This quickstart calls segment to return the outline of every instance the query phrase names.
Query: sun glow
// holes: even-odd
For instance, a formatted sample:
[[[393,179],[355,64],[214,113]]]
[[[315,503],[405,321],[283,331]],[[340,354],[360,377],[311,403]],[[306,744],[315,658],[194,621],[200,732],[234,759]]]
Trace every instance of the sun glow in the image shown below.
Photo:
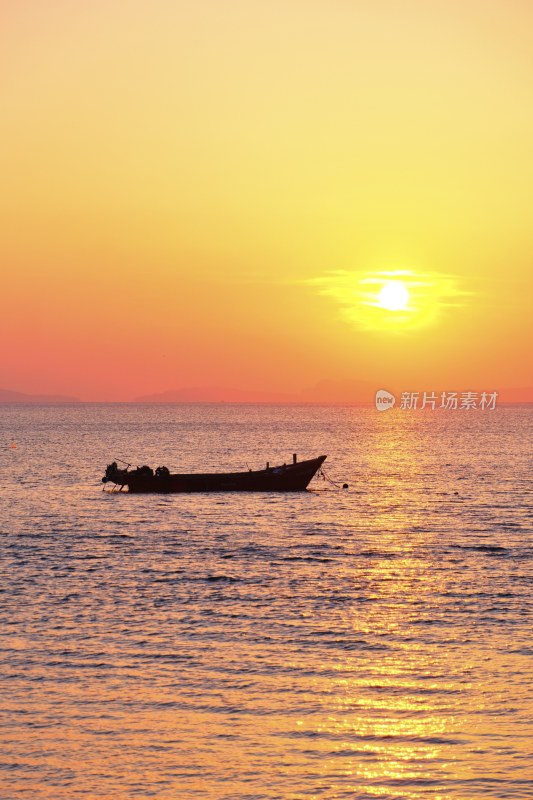
[[[404,310],[407,306],[409,301],[409,293],[407,288],[401,281],[388,281],[381,289],[378,296],[378,305],[383,308],[392,311]]]
[[[321,293],[335,298],[340,307],[343,318],[360,329],[378,331],[405,332],[435,324],[452,310],[465,304],[467,296],[472,293],[460,288],[454,276],[441,273],[398,269],[386,271],[364,272],[337,271],[311,281]]]

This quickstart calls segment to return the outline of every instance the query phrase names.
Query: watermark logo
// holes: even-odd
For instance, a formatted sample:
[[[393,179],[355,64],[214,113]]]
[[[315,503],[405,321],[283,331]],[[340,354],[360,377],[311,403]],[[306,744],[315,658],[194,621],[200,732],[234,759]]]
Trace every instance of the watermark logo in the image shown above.
[[[385,411],[391,408],[395,405],[396,399],[394,395],[383,389],[381,389],[376,392],[375,399],[375,403],[377,411]]]
[[[437,409],[450,410],[472,410],[491,411],[496,408],[498,392],[450,391],[437,393],[433,391],[425,392],[402,392],[398,409],[403,410],[411,410],[411,411],[428,409],[433,410]],[[395,396],[386,390],[381,389],[376,392],[375,403],[377,411],[384,411],[394,407],[396,400]]]

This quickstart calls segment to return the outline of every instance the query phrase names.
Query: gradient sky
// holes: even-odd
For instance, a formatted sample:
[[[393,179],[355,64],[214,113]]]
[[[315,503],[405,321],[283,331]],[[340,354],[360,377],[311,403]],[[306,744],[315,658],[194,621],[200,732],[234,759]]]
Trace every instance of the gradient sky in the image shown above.
[[[21,391],[71,393],[89,400],[117,400],[183,386],[218,385],[292,392],[320,381],[366,380],[379,387],[465,389],[531,385],[531,277],[533,261],[533,5],[525,0],[194,0],[92,0],[21,0],[1,6],[0,53],[1,148],[0,239],[2,290],[0,386]],[[425,300],[433,311],[421,325],[369,324],[355,288],[374,275],[395,270],[426,277]]]

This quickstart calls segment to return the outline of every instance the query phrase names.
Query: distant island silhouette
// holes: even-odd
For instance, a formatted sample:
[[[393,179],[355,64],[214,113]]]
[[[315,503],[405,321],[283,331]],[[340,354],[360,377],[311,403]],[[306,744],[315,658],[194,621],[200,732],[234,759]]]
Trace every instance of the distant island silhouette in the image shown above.
[[[270,403],[297,402],[296,396],[283,393],[222,387],[188,387],[134,397],[133,402],[154,404],[177,403],[216,403],[220,402],[239,403]]]
[[[279,404],[316,403],[340,403],[363,404],[373,403],[376,387],[371,382],[350,380],[344,381],[323,380],[318,382],[313,386],[301,391],[291,393],[229,387],[185,387],[136,397],[133,402],[144,403],[215,403],[219,402],[238,403],[275,403]]]
[[[35,404],[39,405],[50,404],[63,404],[78,403],[82,402],[79,398],[67,395],[43,394],[29,394],[11,390],[0,389],[0,403],[5,404]]]
[[[233,387],[207,386],[183,387],[114,401],[104,398],[89,401],[98,403],[117,402],[147,404],[197,403],[266,404],[309,404],[374,406],[376,390],[386,388],[399,398],[402,391],[418,391],[421,398],[423,391],[435,391],[438,397],[443,387],[427,386],[420,387],[408,385],[400,388],[393,386],[376,386],[373,382],[354,380],[328,380],[320,380],[314,385],[299,391],[289,392],[267,391],[259,389],[245,389]],[[0,388],[0,404],[29,404],[36,405],[77,404],[87,402],[76,396],[57,394],[33,394]],[[467,387],[474,392],[494,391],[498,393],[497,404],[533,404],[533,387],[501,388],[488,385],[480,387]],[[445,391],[467,391],[464,387],[450,386]]]

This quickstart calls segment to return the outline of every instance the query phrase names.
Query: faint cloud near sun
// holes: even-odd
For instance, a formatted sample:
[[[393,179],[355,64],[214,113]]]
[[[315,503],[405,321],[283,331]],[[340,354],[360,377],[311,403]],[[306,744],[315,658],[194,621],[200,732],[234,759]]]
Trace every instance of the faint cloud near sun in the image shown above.
[[[338,270],[305,282],[317,288],[320,294],[334,298],[340,307],[342,317],[359,328],[365,330],[402,332],[427,326],[435,322],[446,308],[463,306],[465,297],[472,294],[459,288],[457,277],[435,272],[417,272],[409,270],[399,270],[368,272],[358,272]]]

